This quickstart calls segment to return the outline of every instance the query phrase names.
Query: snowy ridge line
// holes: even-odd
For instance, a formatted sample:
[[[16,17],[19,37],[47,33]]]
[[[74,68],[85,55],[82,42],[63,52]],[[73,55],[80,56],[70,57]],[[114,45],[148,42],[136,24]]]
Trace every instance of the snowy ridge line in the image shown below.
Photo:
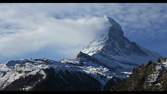
[[[42,70],[45,69],[49,68],[47,65],[43,64],[38,64],[38,65],[30,63],[31,62],[26,62],[28,63],[21,64],[17,64],[13,67],[11,68],[9,67],[5,64],[1,64],[0,73],[1,77],[0,78],[0,89],[3,89],[9,85],[16,80],[22,78],[24,78],[31,75],[36,75],[38,73],[42,75],[43,75],[43,79],[47,78],[46,77],[46,75],[44,71]],[[6,69],[7,70],[4,70],[4,66]]]
[[[25,78],[31,75],[36,75],[38,73],[42,75],[43,75],[42,79],[45,79],[47,74],[44,71],[44,69],[53,68],[55,71],[61,69],[62,71],[68,69],[66,70],[74,72],[77,71],[83,72],[98,80],[101,84],[105,85],[108,80],[112,78],[112,76],[110,72],[107,68],[100,66],[95,63],[95,65],[92,61],[91,63],[93,63],[89,65],[88,62],[83,63],[83,65],[77,65],[79,64],[75,62],[80,62],[74,59],[74,60],[71,59],[70,61],[66,60],[63,61],[58,63],[53,64],[45,63],[38,63],[40,62],[35,63],[27,62],[19,64],[19,63],[14,65],[13,67],[7,66],[5,65],[7,64],[0,65],[2,66],[6,66],[11,71],[5,71],[5,75],[4,76],[1,72],[2,76],[0,78],[0,87],[2,91],[5,88],[13,82],[21,78]],[[23,90],[27,90],[25,91],[32,89],[35,85],[37,83],[41,81],[37,81],[33,86],[23,86],[25,87],[21,89]]]

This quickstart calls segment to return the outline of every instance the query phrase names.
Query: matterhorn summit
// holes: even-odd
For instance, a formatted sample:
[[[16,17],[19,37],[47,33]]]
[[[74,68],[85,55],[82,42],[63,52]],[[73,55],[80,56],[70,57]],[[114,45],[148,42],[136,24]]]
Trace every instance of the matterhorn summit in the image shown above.
[[[86,54],[90,56],[98,61],[107,67],[117,72],[126,72],[130,71],[135,67],[139,65],[147,62],[150,60],[154,60],[160,57],[160,55],[154,52],[148,50],[140,46],[133,42],[132,42],[125,37],[122,29],[119,23],[116,22],[116,21],[109,17],[105,17],[110,25],[108,31],[102,31],[103,36],[102,36],[99,38],[94,40],[85,48],[79,53],[82,54]]]

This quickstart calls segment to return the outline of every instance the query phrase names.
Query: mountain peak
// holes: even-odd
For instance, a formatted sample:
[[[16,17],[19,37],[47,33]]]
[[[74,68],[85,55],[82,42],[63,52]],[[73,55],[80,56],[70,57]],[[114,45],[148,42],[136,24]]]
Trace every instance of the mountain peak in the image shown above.
[[[113,19],[109,17],[106,17],[111,25],[108,30],[107,33],[106,31],[102,31],[100,32],[105,32],[100,38],[94,40],[84,49],[81,52],[90,56],[91,56],[99,61],[103,63],[110,68],[116,67],[114,68],[117,70],[121,70],[128,71],[132,70],[135,66],[139,65],[139,64],[148,62],[150,60],[154,60],[160,57],[160,55],[158,54],[141,47],[135,43],[129,40],[124,36],[123,31],[119,23],[118,23]]]
[[[124,36],[123,31],[119,23],[118,23],[113,19],[109,17],[108,16],[109,21],[112,25],[109,30],[109,31],[108,35],[110,40],[112,38],[113,40],[113,37],[118,37],[116,36],[123,37]]]
[[[110,17],[106,17],[104,18],[108,19],[109,24],[111,24],[108,30],[106,31],[100,31],[102,32],[101,36],[94,40],[89,44],[87,48],[86,48],[81,52],[91,55],[96,54],[94,53],[101,51],[99,50],[107,51],[107,53],[110,52],[110,54],[119,55],[128,55],[133,53],[134,54],[133,52],[135,52],[138,54],[142,55],[146,55],[146,53],[141,50],[136,44],[130,41],[125,37],[122,29],[119,23],[118,23],[113,19]],[[133,51],[126,52],[130,49],[128,48],[132,48],[131,50]],[[137,52],[135,51],[139,51]]]
[[[116,22],[113,18],[107,16],[106,19],[107,17],[108,21],[112,24],[112,27],[116,28],[118,28],[116,29],[121,28],[120,24]]]

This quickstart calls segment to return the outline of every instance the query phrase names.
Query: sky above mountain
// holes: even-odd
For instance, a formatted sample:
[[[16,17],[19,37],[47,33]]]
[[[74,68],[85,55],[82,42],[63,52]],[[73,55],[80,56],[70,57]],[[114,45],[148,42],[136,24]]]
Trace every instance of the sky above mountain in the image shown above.
[[[93,4],[85,3],[81,4],[77,3],[67,3],[69,4],[62,3],[44,4],[40,3],[36,4],[23,4],[1,4],[0,9],[0,60],[1,62],[13,59],[30,58],[49,58],[53,59],[72,58],[82,49],[93,39],[94,39],[99,32],[105,31],[107,27],[107,23],[103,17],[104,15],[109,16],[115,20],[121,25],[124,32],[127,37],[132,41],[134,41],[140,45],[151,50],[158,52],[163,55],[167,55],[167,42],[166,44],[167,36],[166,38],[167,32],[167,4],[163,4],[159,3],[155,4],[154,3],[146,4],[134,4],[136,3],[129,4],[113,3],[101,4],[91,3]],[[101,17],[94,17],[99,16]]]

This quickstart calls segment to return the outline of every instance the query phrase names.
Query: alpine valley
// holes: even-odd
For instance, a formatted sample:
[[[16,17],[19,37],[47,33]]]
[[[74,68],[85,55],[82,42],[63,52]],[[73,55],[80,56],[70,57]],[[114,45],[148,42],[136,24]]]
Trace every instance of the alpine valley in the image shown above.
[[[85,48],[79,52],[75,59],[65,59],[58,61],[56,61],[44,58],[42,59],[32,59],[14,60],[8,61],[5,65],[4,63],[0,64],[0,90],[5,91],[99,91],[112,90],[110,91],[117,90],[129,90],[134,91],[139,89],[144,90],[151,90],[161,88],[158,90],[165,90],[167,84],[163,82],[167,76],[165,67],[166,67],[166,60],[158,63],[152,62],[162,57],[157,53],[144,48],[126,38],[120,25],[116,21],[109,17],[103,17],[108,21],[109,29],[108,29],[102,33]],[[148,64],[151,60],[153,61]]]

